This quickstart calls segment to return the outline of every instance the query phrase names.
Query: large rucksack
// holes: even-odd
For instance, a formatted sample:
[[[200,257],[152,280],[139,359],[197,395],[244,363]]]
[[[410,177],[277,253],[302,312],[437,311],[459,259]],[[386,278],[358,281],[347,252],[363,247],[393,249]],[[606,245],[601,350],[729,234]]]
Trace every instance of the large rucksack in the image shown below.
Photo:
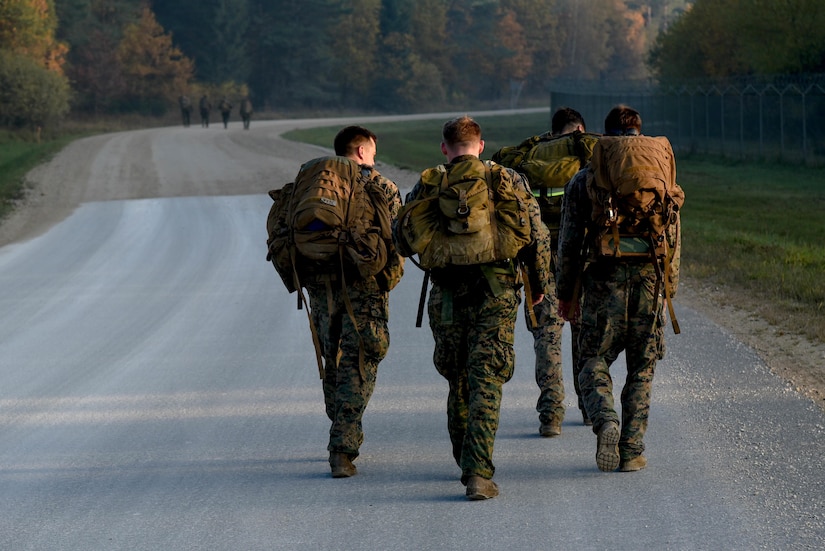
[[[493,155],[492,160],[509,167],[525,175],[541,207],[542,219],[548,227],[553,241],[557,239],[561,216],[561,204],[566,183],[590,160],[593,149],[600,136],[595,134],[576,131],[562,136],[553,136],[550,132],[528,138],[517,146],[504,147]]]
[[[367,277],[378,274],[387,262],[388,246],[391,242],[391,217],[387,201],[375,183],[376,172],[345,157],[336,156],[313,159],[302,165],[295,181],[269,193],[273,201],[267,220],[269,260],[271,260],[290,293],[300,288],[302,280],[324,274],[339,273],[350,276]]]
[[[594,149],[591,161],[592,171],[588,174],[587,189],[592,205],[592,218],[595,229],[592,243],[595,256],[617,259],[650,261],[656,266],[660,281],[665,286],[665,298],[669,302],[676,276],[671,267],[674,251],[680,239],[679,230],[680,211],[685,199],[683,190],[676,182],[675,157],[670,143],[666,137],[635,136],[612,136],[601,138]],[[672,305],[668,304],[675,330],[678,334],[678,326],[673,315]]]
[[[473,158],[451,165],[448,169],[443,165],[423,171],[420,178],[421,194],[403,206],[398,216],[397,245],[401,254],[406,256],[419,255],[418,265],[425,270],[450,266],[483,264],[515,258],[519,251],[531,241],[531,228],[528,206],[532,196],[516,182],[517,175],[498,164]]]

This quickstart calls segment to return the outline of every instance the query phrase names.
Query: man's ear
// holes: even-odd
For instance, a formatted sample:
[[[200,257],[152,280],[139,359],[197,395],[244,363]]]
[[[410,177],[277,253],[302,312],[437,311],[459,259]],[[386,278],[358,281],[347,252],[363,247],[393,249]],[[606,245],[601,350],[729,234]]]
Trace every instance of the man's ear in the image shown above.
[[[485,143],[483,139],[482,139],[480,140],[479,141],[479,150],[478,152],[479,156],[480,156],[484,149]]]
[[[443,142],[441,142],[441,151],[443,155],[448,156],[448,153],[446,144]]]

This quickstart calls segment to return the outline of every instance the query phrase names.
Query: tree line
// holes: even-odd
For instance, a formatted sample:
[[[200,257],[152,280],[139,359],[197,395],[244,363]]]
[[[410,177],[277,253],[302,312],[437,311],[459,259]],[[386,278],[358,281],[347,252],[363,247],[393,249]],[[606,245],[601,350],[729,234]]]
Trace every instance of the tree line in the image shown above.
[[[526,100],[544,99],[551,81],[667,79],[748,72],[813,70],[822,66],[823,5],[817,0],[471,0],[176,0],[4,0],[0,5],[0,120],[3,126],[42,125],[71,111],[81,114],[139,113],[157,116],[175,108],[178,95],[251,96],[257,108],[285,112],[342,110],[380,112],[411,112],[452,107],[515,106]]]

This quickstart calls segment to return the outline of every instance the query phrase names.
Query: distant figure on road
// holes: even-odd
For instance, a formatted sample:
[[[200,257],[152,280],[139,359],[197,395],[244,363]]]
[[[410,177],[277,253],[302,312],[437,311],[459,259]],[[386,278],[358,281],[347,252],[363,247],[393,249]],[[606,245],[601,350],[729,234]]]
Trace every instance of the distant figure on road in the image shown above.
[[[181,95],[179,98],[179,105],[180,107],[183,125],[185,128],[190,126],[191,111],[192,113],[193,108],[192,104],[189,98],[185,95]]]
[[[679,333],[669,299],[677,290],[680,259],[679,212],[684,200],[684,193],[675,181],[675,163],[671,146],[666,138],[641,136],[641,115],[623,104],[609,111],[604,123],[605,134],[594,147],[591,162],[569,181],[563,200],[556,277],[560,315],[571,322],[581,316],[579,344],[580,364],[579,384],[583,402],[597,438],[596,463],[601,471],[637,471],[646,468],[643,439],[648,423],[652,382],[657,361],[664,357],[664,304],[670,311],[675,333]],[[621,394],[621,421],[615,409],[610,368],[621,352],[625,353],[627,375]],[[579,296],[583,296],[580,313],[577,307]]]
[[[243,123],[244,129],[248,130],[250,126],[251,117],[253,113],[253,107],[251,101],[249,97],[245,97],[242,102],[240,108],[240,113]]]
[[[221,113],[224,128],[227,128],[229,119],[233,106],[226,97],[223,97],[219,103],[219,109]]]
[[[200,99],[199,105],[202,127],[209,128],[209,121],[210,113],[212,106],[210,101],[207,96],[208,95],[203,95]]]

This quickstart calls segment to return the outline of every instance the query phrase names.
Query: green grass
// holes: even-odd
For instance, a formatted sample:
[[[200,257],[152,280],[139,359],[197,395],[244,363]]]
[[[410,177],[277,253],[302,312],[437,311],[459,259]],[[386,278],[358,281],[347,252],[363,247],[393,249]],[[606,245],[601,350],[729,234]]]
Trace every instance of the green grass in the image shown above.
[[[75,138],[69,136],[40,142],[34,141],[24,141],[8,136],[0,136],[0,219],[6,216],[12,207],[15,200],[21,197],[25,186],[24,177],[27,172],[59,151]]]
[[[738,304],[774,324],[819,342],[825,342],[825,170],[786,165],[733,163],[713,159],[677,156],[677,179],[687,193],[683,212],[683,242],[682,275],[686,279],[738,291],[739,296],[752,297],[748,304]],[[378,136],[378,159],[383,162],[418,171],[445,161],[439,150],[441,120],[369,125]],[[545,131],[549,126],[546,115],[520,115],[516,116],[477,118],[483,129],[486,146],[482,157],[488,158],[503,145],[515,145],[528,136]],[[330,147],[338,127],[293,131],[285,136],[291,139]]]

